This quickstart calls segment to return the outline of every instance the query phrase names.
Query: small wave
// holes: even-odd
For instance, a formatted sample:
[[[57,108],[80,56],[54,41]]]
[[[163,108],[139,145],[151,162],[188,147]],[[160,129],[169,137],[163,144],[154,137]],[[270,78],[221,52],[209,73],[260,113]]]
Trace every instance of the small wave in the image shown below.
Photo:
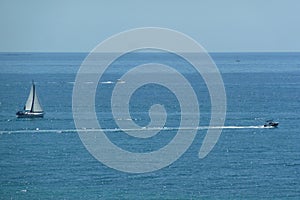
[[[105,82],[100,82],[100,84],[113,84],[115,82],[109,81],[103,81]]]
[[[117,121],[132,121],[130,120],[134,121],[138,120],[134,118],[135,119],[129,118],[118,118]]]
[[[91,84],[95,83],[91,81],[87,81],[87,82],[84,83],[86,84]]]

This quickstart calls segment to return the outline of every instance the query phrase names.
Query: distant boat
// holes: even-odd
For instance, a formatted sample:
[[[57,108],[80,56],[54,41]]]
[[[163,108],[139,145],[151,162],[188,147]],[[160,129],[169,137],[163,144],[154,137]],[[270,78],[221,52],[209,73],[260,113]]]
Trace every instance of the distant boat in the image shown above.
[[[125,83],[125,81],[120,79],[117,79],[117,83]]]
[[[269,120],[265,122],[267,123],[264,124],[264,127],[277,127],[279,124],[279,122],[274,122],[273,120]]]
[[[36,91],[36,88],[33,80],[30,92],[27,100],[23,110],[16,113],[16,117],[19,118],[43,118],[44,114],[44,112],[40,105]]]

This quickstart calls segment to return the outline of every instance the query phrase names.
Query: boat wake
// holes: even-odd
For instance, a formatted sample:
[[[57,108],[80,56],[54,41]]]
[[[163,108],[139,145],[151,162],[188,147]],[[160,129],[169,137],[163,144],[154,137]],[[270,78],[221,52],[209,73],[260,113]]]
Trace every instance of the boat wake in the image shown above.
[[[123,132],[141,131],[145,131],[152,130],[150,131],[171,130],[169,131],[178,130],[198,130],[219,129],[265,129],[274,128],[272,127],[266,127],[262,126],[219,126],[211,127],[207,126],[195,127],[155,127],[147,128],[149,127],[144,127],[137,129],[122,129],[118,128],[110,129],[63,129],[38,129],[40,128],[32,129],[11,130],[8,130],[0,131],[0,134],[7,134],[26,133],[66,133],[93,132],[102,131],[106,133],[116,132],[120,132],[125,131]]]

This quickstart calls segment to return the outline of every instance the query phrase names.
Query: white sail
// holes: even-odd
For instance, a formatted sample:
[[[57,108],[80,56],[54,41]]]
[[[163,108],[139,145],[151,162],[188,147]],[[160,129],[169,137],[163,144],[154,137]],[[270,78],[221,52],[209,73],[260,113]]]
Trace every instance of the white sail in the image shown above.
[[[33,108],[32,107],[32,112],[43,112],[43,111],[39,102],[36,91],[35,89],[34,99]]]
[[[34,86],[33,84],[31,87],[30,93],[25,105],[25,110],[31,110],[33,98]]]
[[[25,109],[26,111],[37,112],[43,112],[43,111],[39,102],[36,91],[34,83],[33,83],[31,87],[30,93],[28,98],[26,102]]]

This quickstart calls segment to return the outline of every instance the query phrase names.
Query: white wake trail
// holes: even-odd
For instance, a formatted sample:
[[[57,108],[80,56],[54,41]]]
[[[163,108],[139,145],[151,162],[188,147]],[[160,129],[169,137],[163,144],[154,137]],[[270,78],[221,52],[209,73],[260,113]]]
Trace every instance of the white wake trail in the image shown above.
[[[40,129],[38,128],[34,129],[30,129],[10,130],[6,130],[0,131],[0,134],[6,134],[27,133],[70,133],[85,132],[89,132],[102,131],[107,133],[112,132],[118,132],[123,131],[127,132],[140,131],[167,130],[198,130],[219,129],[257,129],[274,128],[272,127],[265,127],[262,125],[258,126],[220,126],[211,127],[207,126],[193,127],[155,127],[147,128],[149,127],[144,127],[137,129],[123,129],[123,130],[118,128],[108,129]]]

